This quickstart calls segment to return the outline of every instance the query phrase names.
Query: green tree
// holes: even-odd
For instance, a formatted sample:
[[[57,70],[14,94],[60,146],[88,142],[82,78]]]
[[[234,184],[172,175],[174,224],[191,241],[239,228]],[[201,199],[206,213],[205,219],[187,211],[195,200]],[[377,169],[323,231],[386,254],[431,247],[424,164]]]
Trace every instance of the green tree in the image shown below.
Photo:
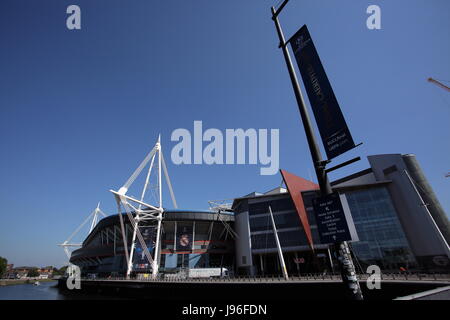
[[[5,275],[7,268],[7,259],[2,257],[0,257],[0,278],[1,278]]]
[[[67,268],[67,266],[63,266],[63,267],[59,269],[55,268],[53,268],[53,275],[56,276],[54,275],[59,275],[63,276],[64,275]]]
[[[69,266],[65,266],[61,267],[58,271],[60,276],[61,275],[63,276],[65,273],[68,267]]]
[[[30,269],[27,274],[27,277],[38,277],[40,275],[37,269]]]

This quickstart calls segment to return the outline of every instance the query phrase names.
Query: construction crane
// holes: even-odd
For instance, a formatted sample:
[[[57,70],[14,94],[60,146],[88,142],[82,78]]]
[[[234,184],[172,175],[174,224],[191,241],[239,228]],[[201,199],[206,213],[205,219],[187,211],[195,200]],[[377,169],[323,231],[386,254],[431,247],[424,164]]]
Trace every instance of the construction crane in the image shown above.
[[[436,85],[449,92],[450,92],[450,87],[449,87],[434,79],[430,77],[429,79],[428,77],[428,81]]]
[[[428,77],[428,82],[430,82],[436,85],[449,92],[450,92],[450,87],[449,87],[434,79],[430,77],[429,79]],[[450,177],[450,172],[446,174],[445,177],[448,178]]]

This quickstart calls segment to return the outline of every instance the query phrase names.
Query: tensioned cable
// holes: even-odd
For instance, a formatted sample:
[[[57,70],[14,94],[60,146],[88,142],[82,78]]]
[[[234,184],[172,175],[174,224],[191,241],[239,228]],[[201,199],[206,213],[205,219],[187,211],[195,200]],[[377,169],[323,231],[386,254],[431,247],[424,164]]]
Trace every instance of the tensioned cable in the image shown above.
[[[86,219],[76,230],[72,233],[66,241],[67,242],[71,241],[72,239],[81,229],[89,220],[91,217],[95,212],[95,209]]]
[[[425,195],[429,194],[424,189],[410,176],[412,175],[408,175],[411,180],[415,186],[419,188],[424,194]],[[425,205],[432,206],[432,204],[430,203],[424,203],[427,204]],[[418,194],[422,197],[422,200],[424,200],[422,196],[423,195]]]
[[[172,199],[173,204],[176,209],[178,208],[177,204],[173,190],[171,182],[166,165],[164,157],[162,150],[162,148],[161,147],[159,151],[161,156],[162,162],[162,166],[166,179],[169,189],[170,194]]]
[[[151,160],[150,167],[149,165],[149,170],[147,174],[143,190],[142,191],[141,197],[140,199],[141,203],[144,199],[145,193],[146,192],[149,181],[150,175],[151,175],[151,171],[155,157],[155,154],[154,154]],[[142,205],[143,204],[139,203],[138,209],[141,209]]]
[[[146,165],[155,152],[156,152],[154,147],[150,152],[144,159],[139,166],[130,177],[124,185],[125,188],[128,189],[130,185],[134,182],[137,177]]]

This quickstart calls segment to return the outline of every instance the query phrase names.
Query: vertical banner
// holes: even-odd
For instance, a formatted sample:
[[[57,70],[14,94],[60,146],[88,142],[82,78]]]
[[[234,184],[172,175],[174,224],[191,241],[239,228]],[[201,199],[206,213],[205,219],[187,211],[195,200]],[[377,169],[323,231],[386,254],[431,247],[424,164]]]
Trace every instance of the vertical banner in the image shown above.
[[[135,271],[139,271],[150,270],[151,266],[145,254],[140,241],[136,241],[135,247],[135,251],[133,257],[133,268]],[[156,230],[155,226],[147,226],[145,227],[139,227],[139,231],[140,230],[145,243],[149,251],[150,255],[153,255],[155,244],[156,234]]]
[[[193,230],[192,226],[185,226],[180,228],[177,230],[176,247],[176,251],[191,251],[192,249],[192,244]]]
[[[332,159],[349,150],[355,147],[353,139],[350,133],[332,88],[310,35],[306,25],[304,25],[289,41],[295,56],[307,93],[319,130],[328,159]]]

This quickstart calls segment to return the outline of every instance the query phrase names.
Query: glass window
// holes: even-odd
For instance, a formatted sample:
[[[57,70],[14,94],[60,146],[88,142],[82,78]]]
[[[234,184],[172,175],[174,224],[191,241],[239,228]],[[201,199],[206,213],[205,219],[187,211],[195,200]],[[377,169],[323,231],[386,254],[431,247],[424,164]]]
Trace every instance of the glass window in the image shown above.
[[[273,213],[274,212],[290,210],[295,210],[295,208],[292,201],[289,197],[286,197],[286,198],[268,201],[266,201],[259,203],[249,204],[249,215],[263,214],[269,212],[269,205],[271,208]]]
[[[391,269],[398,270],[399,267],[414,267],[416,262],[397,216],[395,209],[392,204],[388,190],[384,187],[379,187],[362,190],[347,192],[346,195],[351,212],[360,241],[352,243],[353,250],[357,260],[364,265],[377,264],[383,269]]]
[[[301,226],[299,218],[296,211],[288,211],[290,212],[280,214],[274,213],[274,218],[275,224],[277,229],[290,228],[297,227]],[[266,214],[262,216],[250,217],[249,221],[250,225],[251,232],[257,231],[272,230],[273,228],[271,219],[270,214]]]
[[[278,231],[278,235],[280,242],[281,247],[301,246],[308,245],[307,241],[306,236],[302,229],[287,231]],[[252,245],[252,249],[272,249],[277,247],[273,231],[267,233],[252,235],[251,237]]]

